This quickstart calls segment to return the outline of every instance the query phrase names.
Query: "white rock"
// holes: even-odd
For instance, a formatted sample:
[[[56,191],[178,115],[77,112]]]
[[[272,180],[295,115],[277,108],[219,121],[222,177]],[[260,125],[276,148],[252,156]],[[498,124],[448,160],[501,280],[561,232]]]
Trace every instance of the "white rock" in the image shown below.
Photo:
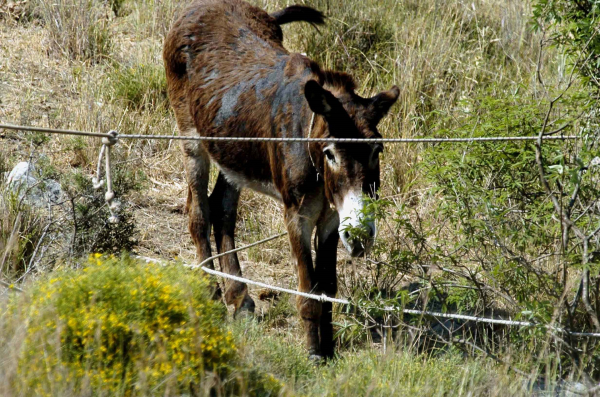
[[[41,179],[39,174],[32,163],[26,162],[19,162],[9,174],[7,180],[7,184],[10,189],[18,193],[19,199],[24,197],[29,204],[37,206],[44,207],[49,204],[56,204],[62,199],[63,193],[60,185],[57,181],[49,179]]]

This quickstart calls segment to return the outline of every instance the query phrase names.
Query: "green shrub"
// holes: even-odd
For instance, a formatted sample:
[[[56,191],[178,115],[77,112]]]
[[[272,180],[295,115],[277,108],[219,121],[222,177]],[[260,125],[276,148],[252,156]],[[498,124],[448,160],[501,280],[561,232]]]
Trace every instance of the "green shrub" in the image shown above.
[[[436,220],[425,235],[427,246],[417,254],[415,262],[444,270],[442,275],[433,275],[428,279],[442,278],[454,288],[463,288],[462,292],[452,292],[441,304],[479,311],[505,309],[524,319],[546,324],[558,321],[563,327],[578,330],[599,329],[591,326],[594,315],[580,304],[578,288],[587,268],[591,269],[589,284],[600,285],[597,270],[598,259],[588,253],[585,244],[561,224],[548,193],[541,183],[535,144],[524,142],[479,143],[464,145],[433,146],[424,153],[421,169],[433,186],[431,193],[441,199],[433,212]],[[472,137],[483,136],[537,136],[542,130],[547,116],[553,125],[545,131],[557,130],[566,135],[579,133],[585,137],[579,141],[544,141],[540,149],[543,171],[560,208],[588,238],[589,250],[596,251],[600,242],[596,233],[598,214],[595,204],[600,193],[599,172],[593,160],[598,153],[597,135],[586,132],[587,125],[597,125],[597,118],[587,111],[594,105],[587,89],[576,86],[557,101],[553,112],[549,113],[547,100],[500,92],[466,101],[460,104],[463,111],[456,111],[438,126],[440,136]],[[513,345],[548,354],[548,350],[560,357],[563,368],[575,367],[595,373],[599,358],[595,341],[586,341],[589,354],[582,360],[569,358],[569,350],[558,344],[549,346],[545,342],[547,331],[543,328],[514,331]],[[590,289],[584,298],[597,303],[597,290]],[[572,345],[583,346],[576,339]]]
[[[107,222],[111,214],[105,201],[103,189],[95,190],[89,177],[83,175],[79,170],[63,178],[63,185],[73,200],[74,220],[74,237],[72,243],[72,252],[78,255],[82,255],[87,252],[116,253],[133,250],[137,244],[136,234],[137,230],[132,212],[123,204],[118,211],[119,223],[113,223]],[[128,169],[124,166],[113,166],[113,186],[117,200],[121,200],[126,193],[140,189],[145,177],[142,171]]]
[[[547,31],[552,44],[556,45],[565,51],[571,64],[587,83],[600,91],[600,36],[597,31],[600,23],[600,3],[596,0],[581,0],[577,1],[561,0],[534,0],[532,21],[535,29]]]
[[[91,255],[87,263],[80,270],[58,270],[48,278],[36,282],[24,296],[15,297],[8,310],[15,324],[18,317],[27,325],[13,390],[38,395],[84,394],[115,395],[180,393],[204,387],[206,370],[224,376],[236,353],[232,335],[221,326],[226,312],[222,305],[212,300],[208,280],[200,274],[177,265],[163,267],[156,264],[142,264],[128,257],[119,258]]]

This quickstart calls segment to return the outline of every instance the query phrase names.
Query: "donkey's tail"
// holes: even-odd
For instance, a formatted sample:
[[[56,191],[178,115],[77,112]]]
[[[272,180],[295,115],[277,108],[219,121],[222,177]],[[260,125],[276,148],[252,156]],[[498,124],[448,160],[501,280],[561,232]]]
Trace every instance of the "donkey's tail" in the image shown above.
[[[310,23],[313,25],[323,25],[325,22],[325,17],[323,13],[313,8],[299,5],[293,5],[269,15],[274,18],[276,23],[279,25],[287,24],[288,23],[301,21]]]

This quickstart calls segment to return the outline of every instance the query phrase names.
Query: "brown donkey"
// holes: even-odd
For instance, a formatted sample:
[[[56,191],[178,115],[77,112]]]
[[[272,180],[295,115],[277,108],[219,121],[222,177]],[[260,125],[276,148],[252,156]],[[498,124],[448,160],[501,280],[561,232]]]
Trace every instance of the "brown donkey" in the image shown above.
[[[314,62],[300,54],[290,54],[282,45],[281,24],[296,21],[323,23],[322,14],[308,7],[292,6],[271,15],[240,0],[197,0],[186,9],[175,23],[165,40],[164,53],[169,95],[181,134],[217,137],[313,137],[360,138],[380,137],[376,125],[398,98],[399,90],[395,87],[372,98],[362,98],[356,94],[353,79],[347,74],[323,70]],[[326,143],[286,142],[186,141],[183,146],[189,188],[187,204],[190,230],[200,261],[211,256],[210,231],[212,224],[218,252],[234,249],[234,234],[240,189],[248,187],[281,201],[294,259],[296,263],[300,291],[335,296],[337,291],[336,268],[336,252],[340,234],[344,247],[354,256],[362,255],[372,242],[375,232],[374,222],[366,217],[364,195],[375,197],[380,181],[379,153],[383,150],[382,144],[360,143]],[[297,305],[305,326],[310,356],[333,356],[332,304],[299,297]],[[235,306],[236,313],[242,310],[254,311],[254,304],[244,283],[227,280],[225,284],[225,301]],[[241,275],[237,254],[230,254],[219,259],[224,272]],[[208,197],[209,164],[211,159],[219,167],[220,172],[212,194]],[[311,234],[316,226],[316,257],[314,265],[311,253]],[[347,232],[350,227],[361,228],[366,239],[354,238]]]

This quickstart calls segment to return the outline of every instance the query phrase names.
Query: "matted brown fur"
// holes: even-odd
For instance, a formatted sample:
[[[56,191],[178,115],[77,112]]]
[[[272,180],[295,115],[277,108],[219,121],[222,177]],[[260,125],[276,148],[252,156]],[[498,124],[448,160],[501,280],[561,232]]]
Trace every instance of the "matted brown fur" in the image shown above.
[[[312,137],[380,137],[376,125],[398,97],[397,86],[372,98],[360,98],[354,91],[355,83],[348,74],[322,70],[317,64],[301,54],[291,54],[283,47],[280,23],[310,19],[317,11],[300,7],[286,15],[287,9],[271,15],[247,3],[237,0],[198,0],[185,9],[167,36],[164,51],[169,96],[182,134],[218,137],[306,137],[309,133],[312,113],[316,114]],[[354,204],[360,202],[359,194],[375,195],[379,185],[379,153],[383,146],[367,144],[324,144],[253,142],[190,142],[183,143],[189,190],[187,207],[190,217],[189,227],[201,261],[210,256],[210,230],[212,225],[218,252],[234,249],[234,234],[240,188],[248,187],[283,201],[293,256],[298,266],[299,290],[335,295],[337,290],[336,271],[336,253],[341,214],[351,195]],[[298,302],[300,315],[304,321],[310,354],[328,356],[333,354],[331,304],[300,298]],[[239,310],[253,310],[254,305],[244,284],[226,281],[225,300]],[[223,270],[232,274],[241,274],[237,255],[231,254],[219,259]],[[209,163],[211,159],[221,170],[211,197],[207,196]],[[362,253],[368,244],[344,235],[341,241],[354,254]],[[316,263],[313,267],[310,236],[317,226]],[[369,235],[374,235],[374,226],[369,226]]]

